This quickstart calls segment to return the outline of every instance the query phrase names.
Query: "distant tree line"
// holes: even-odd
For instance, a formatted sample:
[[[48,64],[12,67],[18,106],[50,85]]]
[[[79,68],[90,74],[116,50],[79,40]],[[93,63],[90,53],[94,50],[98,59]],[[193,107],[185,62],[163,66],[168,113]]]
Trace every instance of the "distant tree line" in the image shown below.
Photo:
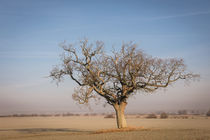
[[[183,116],[181,117],[188,115],[201,115],[210,116],[210,108],[207,112],[196,110],[179,110],[176,112],[168,113],[161,111],[154,113],[127,113],[127,115],[137,115],[137,118],[142,115],[147,115],[146,118],[158,118],[157,115],[159,115],[161,119],[162,118],[168,118],[170,114],[172,117],[173,115],[178,117],[176,118],[181,118],[177,116]],[[106,116],[103,118],[115,118],[115,116],[114,114],[106,113],[87,113],[83,114],[75,113],[68,113],[46,114],[38,114],[34,113],[32,114],[20,114],[4,115],[0,115],[0,117],[60,117],[77,116],[95,116],[99,115]]]

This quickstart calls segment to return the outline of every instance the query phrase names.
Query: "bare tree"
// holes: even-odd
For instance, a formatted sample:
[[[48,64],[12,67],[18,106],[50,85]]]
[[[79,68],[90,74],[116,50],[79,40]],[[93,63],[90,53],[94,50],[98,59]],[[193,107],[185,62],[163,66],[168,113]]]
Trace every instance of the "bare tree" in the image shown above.
[[[79,86],[72,96],[74,100],[78,101],[81,104],[89,103],[88,102],[90,98],[97,98],[99,94],[99,96],[105,98],[105,99],[109,105],[113,106],[116,112],[117,126],[118,128],[122,128],[127,127],[126,120],[125,121],[124,111],[127,104],[127,99],[132,95],[138,92],[146,92],[151,93],[155,91],[160,88],[164,88],[171,84],[180,79],[188,80],[199,76],[186,71],[186,67],[182,59],[164,59],[154,58],[148,55],[147,55],[137,48],[136,44],[133,43],[123,44],[120,50],[118,51],[113,50],[111,53],[105,53],[103,49],[104,47],[104,42],[98,41],[93,44],[89,44],[87,40],[82,40],[79,44],[79,48],[72,44],[68,45],[64,43],[60,45],[64,49],[64,53],[62,57],[62,67],[56,67],[51,71],[50,76],[51,77],[59,82],[60,82],[64,75],[69,75],[72,80],[76,82]]]

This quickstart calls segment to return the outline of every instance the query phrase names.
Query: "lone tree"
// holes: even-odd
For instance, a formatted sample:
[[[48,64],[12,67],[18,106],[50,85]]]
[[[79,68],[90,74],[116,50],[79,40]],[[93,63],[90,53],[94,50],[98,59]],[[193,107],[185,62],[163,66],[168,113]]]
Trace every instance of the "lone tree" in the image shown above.
[[[59,67],[57,66],[52,69],[50,76],[51,77],[58,82],[62,81],[63,76],[68,75],[74,81],[78,84],[78,88],[74,92],[72,96],[74,100],[78,101],[81,104],[87,104],[90,98],[98,98],[98,95],[106,100],[109,105],[113,106],[116,112],[117,127],[122,128],[127,127],[127,125],[124,114],[124,111],[127,104],[127,100],[130,96],[139,92],[146,92],[151,93],[155,91],[160,88],[164,88],[171,84],[180,79],[188,80],[198,76],[192,73],[186,72],[186,67],[182,59],[166,59],[154,58],[144,53],[137,48],[136,44],[133,43],[123,44],[119,51],[114,50],[110,53],[105,53],[103,49],[104,47],[104,42],[98,41],[93,44],[88,43],[88,40],[81,40],[77,48],[74,44],[67,45],[64,43],[60,44],[64,51],[64,53],[62,56],[62,65]]]

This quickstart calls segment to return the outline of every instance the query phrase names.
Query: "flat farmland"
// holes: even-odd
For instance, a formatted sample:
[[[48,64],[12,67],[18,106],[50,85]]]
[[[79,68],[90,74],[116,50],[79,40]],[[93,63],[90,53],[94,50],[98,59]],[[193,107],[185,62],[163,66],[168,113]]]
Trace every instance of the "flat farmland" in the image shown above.
[[[90,140],[94,139],[99,140],[183,140],[210,140],[210,118],[204,117],[200,117],[196,116],[185,119],[170,118],[166,119],[146,119],[143,117],[127,116],[127,122],[130,129],[120,131],[120,132],[116,130],[116,123],[115,119],[111,118],[105,119],[104,116],[72,116],[68,117],[4,117],[0,118],[0,140],[65,140]]]

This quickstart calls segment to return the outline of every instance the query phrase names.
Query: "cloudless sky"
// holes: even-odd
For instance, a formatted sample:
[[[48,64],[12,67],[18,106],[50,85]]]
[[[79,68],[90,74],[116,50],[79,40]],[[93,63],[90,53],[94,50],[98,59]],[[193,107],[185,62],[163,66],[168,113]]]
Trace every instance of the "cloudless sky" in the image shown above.
[[[71,98],[71,94],[76,86],[71,80],[67,79],[57,87],[56,84],[51,82],[51,79],[46,78],[54,65],[59,64],[59,56],[63,50],[57,45],[65,40],[68,43],[74,43],[85,37],[92,41],[101,40],[105,42],[105,48],[108,54],[112,47],[112,45],[119,48],[122,42],[134,41],[147,53],[155,57],[168,58],[175,57],[180,58],[184,58],[189,70],[200,74],[201,78],[199,82],[195,81],[188,86],[181,82],[179,82],[165,91],[160,91],[152,95],[141,94],[132,98],[127,108],[127,112],[188,109],[207,110],[210,108],[210,54],[210,0],[111,0],[18,0],[0,0],[0,114],[26,113],[39,112],[80,112],[89,110],[77,106]],[[100,112],[113,110],[110,108],[106,109],[102,107],[103,103],[94,110]]]

